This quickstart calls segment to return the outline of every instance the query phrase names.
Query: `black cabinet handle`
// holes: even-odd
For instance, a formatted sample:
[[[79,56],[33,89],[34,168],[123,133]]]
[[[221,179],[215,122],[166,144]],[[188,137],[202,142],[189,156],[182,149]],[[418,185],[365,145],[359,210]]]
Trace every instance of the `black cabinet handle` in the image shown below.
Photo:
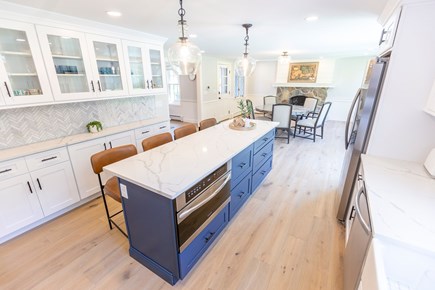
[[[163,129],[167,127],[166,126],[163,126],[159,127],[159,129]]]
[[[108,150],[107,149],[106,143],[103,143],[104,147],[104,150]]]
[[[11,169],[6,169],[1,171],[0,170],[0,174],[5,173],[13,170]]]
[[[140,133],[145,134],[146,134],[150,132],[151,131],[145,131]]]
[[[28,187],[31,194],[33,194],[33,192],[29,181],[27,181]]]
[[[91,83],[92,92],[95,92],[94,82],[92,80]]]
[[[112,142],[110,140],[109,142],[110,148],[114,148],[112,146]]]
[[[151,88],[154,88],[154,85],[152,80],[150,80],[150,84]]]
[[[351,212],[349,218],[349,220],[352,220],[355,216],[355,206],[352,206]]]
[[[41,160],[41,162],[44,162],[55,159],[58,157],[56,156],[51,156],[53,157],[46,158]]]
[[[146,81],[147,85],[147,89],[151,88],[150,87],[149,84],[149,80]]]
[[[359,181],[363,180],[363,178],[361,174],[358,174],[358,176],[357,180]]]
[[[204,238],[206,242],[210,241],[210,239],[214,236],[215,232],[209,232],[209,235],[208,236]]]
[[[260,155],[263,157],[267,156],[267,153],[264,153]]]
[[[386,39],[384,39],[384,37],[387,33],[388,31],[384,29],[383,28],[381,35],[380,42],[379,40],[379,45],[381,45],[384,41],[385,43]]]
[[[266,141],[270,138],[266,137],[261,140]]]
[[[242,163],[237,167],[244,168],[246,165],[246,163]]]
[[[42,188],[39,178],[37,178],[37,182],[40,189],[41,191],[42,189]]]
[[[100,92],[102,92],[100,81],[99,80],[97,81],[98,87]]]
[[[240,198],[246,193],[242,191],[238,196]]]
[[[263,175],[268,171],[264,170],[259,173],[262,175]]]
[[[4,81],[4,84],[5,86],[9,97],[12,97],[8,86],[6,81],[5,83]]]

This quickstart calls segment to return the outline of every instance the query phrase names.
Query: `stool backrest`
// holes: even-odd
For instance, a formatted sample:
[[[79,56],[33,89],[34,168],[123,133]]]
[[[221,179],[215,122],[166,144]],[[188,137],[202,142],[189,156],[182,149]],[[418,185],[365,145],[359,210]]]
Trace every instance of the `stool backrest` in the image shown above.
[[[176,140],[186,136],[192,134],[196,132],[196,126],[193,124],[187,124],[189,125],[185,125],[174,130],[174,139]]]
[[[119,161],[137,154],[137,150],[135,146],[131,144],[125,145],[116,147],[99,152],[91,156],[91,163],[93,170],[95,174],[99,174],[103,171],[103,167],[113,163]]]
[[[211,127],[217,124],[217,120],[214,118],[208,118],[210,119],[206,119],[201,121],[199,126],[199,130],[203,130],[207,128]]]
[[[162,145],[170,142],[173,141],[172,135],[168,132],[167,132],[149,137],[143,140],[142,143],[143,151],[146,151]]]

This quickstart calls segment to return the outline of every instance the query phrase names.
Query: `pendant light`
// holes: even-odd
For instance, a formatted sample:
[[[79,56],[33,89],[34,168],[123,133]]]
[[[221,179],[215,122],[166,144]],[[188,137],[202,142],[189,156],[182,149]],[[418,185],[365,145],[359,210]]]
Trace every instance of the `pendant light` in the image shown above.
[[[238,76],[242,76],[247,77],[251,75],[255,68],[256,64],[256,60],[249,56],[247,50],[249,37],[248,33],[248,29],[253,26],[251,25],[253,24],[243,24],[242,27],[244,27],[246,31],[246,35],[244,39],[245,41],[245,51],[243,54],[243,56],[236,59],[234,66],[235,67],[235,71]]]
[[[181,29],[181,35],[176,43],[168,49],[168,60],[175,72],[180,75],[185,75],[194,76],[196,73],[198,68],[201,61],[201,53],[199,48],[194,44],[189,41],[187,36],[185,36],[185,31],[186,21],[184,18],[186,12],[182,5],[182,0],[180,0],[180,9],[178,10],[178,14],[180,17],[178,24]]]

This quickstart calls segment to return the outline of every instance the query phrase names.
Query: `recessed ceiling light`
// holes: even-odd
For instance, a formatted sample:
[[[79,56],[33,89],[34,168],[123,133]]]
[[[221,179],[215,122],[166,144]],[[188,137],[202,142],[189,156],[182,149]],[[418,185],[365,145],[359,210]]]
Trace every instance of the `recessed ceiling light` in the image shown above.
[[[16,41],[19,42],[26,42],[26,40],[21,38],[17,38]]]
[[[318,17],[316,16],[308,16],[310,17],[306,17],[305,19],[307,22],[311,22],[319,20],[318,19]]]
[[[106,11],[107,15],[114,17],[118,17],[122,16],[122,13],[118,11],[107,11],[107,13]]]
[[[197,38],[197,34],[189,34],[189,38]]]

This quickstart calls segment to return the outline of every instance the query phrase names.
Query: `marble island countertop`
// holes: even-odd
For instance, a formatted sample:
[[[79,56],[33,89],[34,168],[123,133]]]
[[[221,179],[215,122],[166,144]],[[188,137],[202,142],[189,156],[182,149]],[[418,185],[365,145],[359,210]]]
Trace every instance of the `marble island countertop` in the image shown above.
[[[373,235],[373,244],[375,255],[378,289],[412,289],[425,290],[432,289],[435,281],[435,179],[431,178],[422,164],[411,162],[362,155],[362,161],[364,176],[364,182],[366,187]]]
[[[256,120],[256,130],[241,131],[230,129],[229,124],[233,120],[229,120],[202,131],[190,135],[118,162],[105,167],[104,170],[130,182],[172,199],[187,190],[199,180],[223,164],[278,125],[276,122]]]
[[[159,123],[164,122],[170,120],[167,118],[153,118],[149,119],[135,122],[117,126],[108,128],[104,128],[104,130],[100,132],[96,133],[85,133],[73,135],[55,139],[12,148],[8,149],[0,150],[0,162],[24,156],[49,150],[90,140],[126,131],[135,129],[141,127]]]

